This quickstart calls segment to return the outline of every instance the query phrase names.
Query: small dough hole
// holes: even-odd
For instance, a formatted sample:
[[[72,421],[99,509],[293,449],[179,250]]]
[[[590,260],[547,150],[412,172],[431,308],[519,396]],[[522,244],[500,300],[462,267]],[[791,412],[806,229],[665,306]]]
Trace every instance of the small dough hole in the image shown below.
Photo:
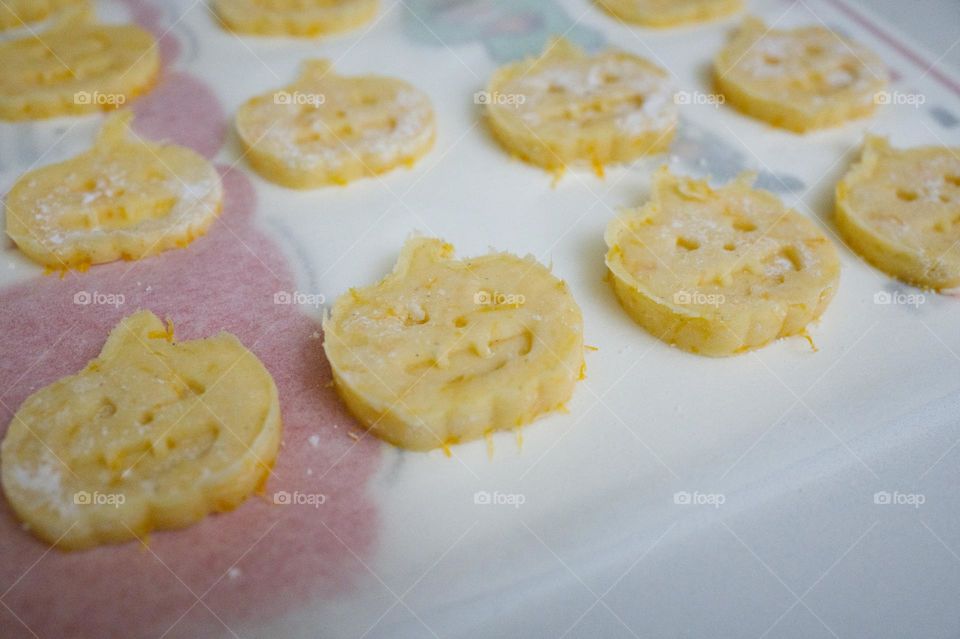
[[[781,250],[780,255],[781,257],[789,262],[794,271],[801,271],[803,268],[803,260],[802,256],[795,246],[786,246]]]
[[[103,398],[99,409],[96,416],[100,419],[105,419],[114,415],[117,410],[116,404],[108,398]]]

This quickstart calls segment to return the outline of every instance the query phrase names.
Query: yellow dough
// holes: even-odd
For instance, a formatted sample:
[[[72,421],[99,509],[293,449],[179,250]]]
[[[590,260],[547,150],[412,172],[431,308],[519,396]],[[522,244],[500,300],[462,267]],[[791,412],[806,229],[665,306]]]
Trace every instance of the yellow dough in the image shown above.
[[[214,0],[214,7],[223,25],[233,31],[262,35],[310,37],[345,31],[359,26],[371,20],[377,12],[378,0]]]
[[[850,246],[878,268],[909,283],[936,289],[948,288],[960,285],[960,155],[960,148],[926,147],[901,150],[892,148],[885,139],[872,136],[866,140],[860,162],[854,165],[836,187],[836,219],[839,229]]]
[[[152,86],[159,70],[158,48],[152,35],[137,26],[89,24],[82,14],[72,14],[70,19],[65,19],[42,33],[0,43],[0,119],[13,120],[35,119],[66,115],[75,115],[119,108]]]
[[[426,450],[481,437],[496,430],[516,428],[562,406],[570,397],[583,367],[582,315],[567,286],[531,257],[521,258],[503,252],[461,261],[453,259],[453,247],[435,238],[412,238],[405,244],[393,272],[377,284],[341,295],[324,324],[324,347],[333,371],[336,388],[352,413],[378,437],[406,449]]]
[[[312,188],[333,184],[344,184],[361,177],[379,174],[402,165],[410,166],[431,149],[435,136],[435,120],[429,97],[403,80],[375,75],[349,77],[336,75],[326,60],[305,61],[303,72],[296,82],[280,90],[256,96],[243,104],[236,115],[236,127],[251,166],[266,179],[291,188]]]
[[[7,195],[6,229],[8,234],[22,251],[33,260],[53,268],[83,268],[88,265],[122,259],[138,259],[172,248],[185,246],[204,233],[219,213],[223,194],[220,177],[215,168],[201,156],[185,147],[152,143],[139,139],[128,130],[132,113],[122,112],[109,117],[92,149],[67,161],[37,169],[22,176]]]
[[[656,337],[691,352],[720,357],[758,348],[777,338],[803,333],[807,324],[821,316],[837,288],[840,266],[835,246],[809,219],[787,208],[772,194],[751,188],[752,176],[745,176],[715,191],[704,181],[674,176],[664,166],[655,176],[651,202],[611,221],[606,231],[607,263],[615,292],[628,314]]]
[[[75,11],[80,13],[89,14],[91,7],[90,0],[1,0],[0,5],[0,31],[22,28],[30,26],[34,23],[56,17],[65,11]]]
[[[123,319],[110,334],[99,356],[78,373],[62,378],[28,397],[14,416],[0,449],[3,489],[12,508],[37,536],[66,550],[141,538],[151,530],[177,528],[193,524],[208,514],[233,509],[264,484],[280,446],[281,420],[276,386],[262,363],[228,332],[196,341],[174,342],[172,332],[150,311],[140,311]]]
[[[745,20],[732,40],[714,59],[714,74],[717,87],[731,104],[748,115],[797,132],[832,126],[871,114],[877,103],[876,95],[887,87],[887,71],[881,59],[871,51],[821,26],[806,27],[788,30],[768,29],[762,21],[752,17]]]
[[[743,6],[743,0],[596,0],[597,4],[619,19],[645,26],[660,28],[707,21],[723,17],[740,11]]]
[[[600,172],[604,164],[632,160],[640,156],[664,151],[669,147],[677,121],[677,108],[673,99],[673,88],[665,71],[645,59],[624,52],[610,51],[590,56],[567,40],[557,39],[552,42],[540,57],[510,64],[497,70],[481,100],[485,102],[489,124],[494,134],[510,152],[529,162],[557,172],[570,164],[591,164]]]

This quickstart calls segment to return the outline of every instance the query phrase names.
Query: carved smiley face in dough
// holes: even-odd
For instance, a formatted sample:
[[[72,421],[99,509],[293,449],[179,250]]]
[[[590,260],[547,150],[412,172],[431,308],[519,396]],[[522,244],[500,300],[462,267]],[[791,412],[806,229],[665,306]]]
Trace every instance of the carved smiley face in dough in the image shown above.
[[[794,29],[770,29],[759,19],[747,18],[729,44],[718,53],[714,61],[714,76],[718,88],[732,105],[747,114],[784,128],[799,132],[831,126],[872,113],[877,103],[876,95],[887,86],[887,72],[880,58],[871,51],[819,25]]]
[[[822,314],[836,290],[839,276],[839,259],[833,243],[807,218],[787,208],[772,194],[750,188],[750,179],[746,176],[719,189],[712,189],[706,182],[675,176],[665,167],[656,174],[651,202],[611,221],[606,232],[607,253],[606,261],[615,291],[627,313],[654,336],[692,352],[715,356],[731,355],[762,346],[775,339],[801,333],[807,325]]]
[[[402,165],[411,165],[430,150],[435,137],[435,123],[432,107],[426,95],[402,80],[381,76],[338,76],[327,61],[313,60],[305,63],[303,72],[296,82],[282,89],[254,97],[242,105],[236,116],[236,127],[251,165],[267,179],[291,188],[311,188],[334,184],[344,184],[362,177],[380,174]]]
[[[670,145],[677,121],[677,107],[673,99],[673,89],[666,72],[647,60],[624,52],[608,51],[591,56],[566,40],[559,39],[550,43],[541,57],[509,64],[495,73],[484,96],[489,125],[496,138],[510,151],[522,159],[551,170],[560,170],[571,164],[593,165],[599,173],[605,164],[632,160],[640,156],[664,151]]]
[[[20,178],[7,196],[7,233],[24,253],[36,261],[54,269],[79,268],[120,259],[139,259],[172,248],[185,246],[206,231],[219,212],[223,195],[219,174],[211,164],[192,150],[184,147],[151,143],[137,137],[129,131],[130,112],[113,115],[105,124],[92,149],[70,160],[31,171]]]
[[[76,115],[120,108],[153,85],[159,69],[160,60],[156,41],[148,32],[134,25],[106,25],[87,22],[82,15],[74,14],[48,30],[17,39],[0,43],[0,119],[17,120],[45,118],[64,115]]]
[[[3,491],[14,510],[40,538],[68,550],[142,537],[151,530],[184,527],[211,513],[233,509],[264,482],[279,448],[281,424],[277,391],[271,376],[256,357],[229,333],[189,342],[173,342],[172,329],[147,310],[124,318],[111,332],[99,356],[78,373],[56,381],[27,398],[15,414],[1,449]]]
[[[960,150],[946,147],[892,148],[884,138],[870,136],[865,143],[862,158],[836,186],[836,216],[838,227],[849,244],[875,266],[896,277],[917,285],[939,289],[960,286]]]
[[[352,412],[376,435],[396,445],[415,450],[425,450],[484,436],[496,430],[515,428],[559,407],[570,398],[583,366],[582,316],[565,284],[532,258],[521,258],[502,252],[461,261],[453,259],[452,247],[437,239],[413,238],[404,246],[393,272],[376,285],[350,291],[339,298],[324,325],[324,348],[331,364],[338,391]]]

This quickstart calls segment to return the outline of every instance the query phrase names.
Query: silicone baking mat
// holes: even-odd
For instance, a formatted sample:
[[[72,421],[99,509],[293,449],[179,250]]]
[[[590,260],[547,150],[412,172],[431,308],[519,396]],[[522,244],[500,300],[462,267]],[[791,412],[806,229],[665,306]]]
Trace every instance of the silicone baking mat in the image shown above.
[[[384,0],[375,21],[346,35],[315,40],[238,37],[221,29],[204,1],[116,0],[97,2],[102,20],[139,23],[160,37],[165,70],[156,90],[131,103],[141,135],[185,144],[217,162],[224,176],[227,202],[215,227],[188,248],[140,261],[99,266],[63,277],[45,276],[7,241],[0,266],[0,423],[6,424],[27,394],[84,366],[119,318],[141,307],[172,319],[183,339],[229,329],[260,357],[278,382],[285,424],[284,445],[266,495],[182,531],[153,534],[146,548],[135,543],[70,554],[52,550],[21,529],[4,500],[0,505],[0,637],[42,637],[957,637],[960,584],[960,298],[914,290],[867,266],[837,239],[831,218],[833,186],[855,158],[865,131],[889,135],[894,145],[960,144],[960,83],[928,53],[848,0],[751,0],[748,10],[778,27],[820,23],[876,49],[892,70],[889,100],[872,118],[803,137],[771,128],[710,100],[709,63],[740,18],[659,32],[621,25],[586,0]],[[588,370],[565,414],[552,415],[523,430],[522,446],[511,433],[496,435],[492,460],[483,442],[455,446],[451,456],[403,452],[362,434],[332,390],[318,322],[325,306],[351,286],[373,282],[390,269],[405,238],[413,231],[445,238],[464,256],[498,249],[536,256],[566,280],[584,312]],[[676,351],[644,332],[622,312],[604,278],[603,230],[618,208],[644,203],[652,171],[665,161],[684,173],[726,181],[744,169],[836,239],[844,262],[839,293],[811,334],[816,350],[802,338],[784,340],[751,354],[716,360]],[[510,159],[491,139],[474,98],[498,64],[539,51],[557,33],[594,50],[613,45],[654,60],[669,70],[683,98],[681,125],[670,154],[610,169],[604,178],[573,170],[555,185],[546,173]],[[342,74],[379,73],[406,79],[431,95],[440,130],[434,150],[416,166],[343,187],[296,192],[269,184],[248,169],[228,123],[242,100],[292,81],[302,59],[328,57]],[[88,147],[103,117],[0,125],[0,187],[4,193],[25,170],[72,156]]]

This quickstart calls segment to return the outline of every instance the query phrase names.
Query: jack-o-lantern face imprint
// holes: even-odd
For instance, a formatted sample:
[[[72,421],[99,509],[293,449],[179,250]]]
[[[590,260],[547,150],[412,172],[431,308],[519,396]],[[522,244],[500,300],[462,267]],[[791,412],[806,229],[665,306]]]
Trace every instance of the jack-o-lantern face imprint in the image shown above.
[[[150,33],[135,25],[112,25],[88,23],[82,14],[71,14],[53,27],[40,33],[0,43],[0,119],[13,120],[39,119],[67,115],[77,115],[120,108],[150,88],[155,82],[160,66],[160,57],[156,41]]]
[[[152,530],[185,527],[210,513],[231,510],[264,484],[280,446],[281,422],[277,388],[263,364],[230,333],[187,342],[173,342],[172,328],[147,310],[125,317],[112,331],[99,355],[80,372],[58,380],[26,398],[14,417],[1,449],[3,491],[14,510],[36,535],[63,549],[78,549],[142,537]]]

